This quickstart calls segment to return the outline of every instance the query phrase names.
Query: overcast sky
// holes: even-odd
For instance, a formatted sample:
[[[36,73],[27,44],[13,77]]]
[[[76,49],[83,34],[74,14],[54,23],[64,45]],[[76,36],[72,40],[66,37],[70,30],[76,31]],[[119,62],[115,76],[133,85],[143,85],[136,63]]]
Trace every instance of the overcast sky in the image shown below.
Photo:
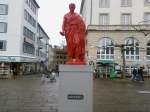
[[[81,0],[36,0],[38,3],[40,7],[38,15],[38,20],[41,25],[50,38],[50,44],[55,45],[61,45],[61,42],[62,44],[64,40],[65,42],[65,38],[60,35],[59,33],[61,30],[62,23],[63,21],[63,17],[65,13],[69,12],[69,6],[68,8],[69,3],[74,3],[76,4],[76,8],[75,12],[79,13]]]

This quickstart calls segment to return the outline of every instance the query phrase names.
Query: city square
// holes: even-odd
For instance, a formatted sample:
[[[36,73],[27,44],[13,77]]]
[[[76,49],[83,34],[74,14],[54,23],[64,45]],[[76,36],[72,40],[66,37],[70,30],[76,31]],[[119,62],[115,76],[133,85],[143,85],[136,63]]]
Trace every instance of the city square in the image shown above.
[[[150,0],[67,0],[57,0],[53,1],[45,0],[0,0],[0,112],[150,112],[150,99],[150,45]]]
[[[35,75],[25,76],[21,78],[18,78],[14,80],[0,80],[0,112],[59,112],[58,109],[58,94],[59,77],[55,78],[58,80],[56,82],[52,83],[51,83],[48,78],[44,83],[41,81],[41,75]],[[150,83],[149,79],[145,79],[145,82],[143,83],[138,82],[134,82],[128,79],[116,79],[112,80],[100,79],[94,79],[93,82],[93,112],[100,112],[98,111],[105,112],[149,112],[150,108],[149,106],[150,102],[150,98],[149,100],[150,94]]]

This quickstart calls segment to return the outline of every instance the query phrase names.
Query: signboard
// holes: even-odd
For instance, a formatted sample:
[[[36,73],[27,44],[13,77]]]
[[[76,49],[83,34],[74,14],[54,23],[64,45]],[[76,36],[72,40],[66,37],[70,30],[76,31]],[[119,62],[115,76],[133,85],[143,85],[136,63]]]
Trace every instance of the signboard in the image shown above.
[[[30,58],[26,57],[12,56],[0,56],[0,62],[37,62],[39,60],[36,58]]]
[[[68,94],[67,99],[70,100],[83,100],[84,99],[84,95],[78,94]]]
[[[33,58],[21,57],[20,61],[23,62],[37,62],[37,58]]]
[[[0,58],[0,62],[19,62],[20,58],[19,57],[9,56],[3,56],[1,57]]]
[[[24,41],[29,43],[33,45],[34,45],[34,41],[27,37],[26,38],[25,36]]]
[[[121,65],[116,65],[115,68],[115,70],[121,70]]]

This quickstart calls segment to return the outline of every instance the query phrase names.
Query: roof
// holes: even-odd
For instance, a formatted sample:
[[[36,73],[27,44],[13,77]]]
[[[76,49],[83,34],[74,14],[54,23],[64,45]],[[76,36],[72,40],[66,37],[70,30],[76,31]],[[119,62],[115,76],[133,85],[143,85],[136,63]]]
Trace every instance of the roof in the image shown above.
[[[37,8],[41,8],[40,7],[36,1],[37,0],[32,0],[37,7]]]
[[[40,24],[41,23],[38,23],[38,27],[40,27],[40,28],[44,33],[48,39],[50,39],[46,32],[45,31]]]
[[[100,64],[104,64],[105,65],[110,64],[114,64],[114,61],[110,60],[99,60],[95,63]]]

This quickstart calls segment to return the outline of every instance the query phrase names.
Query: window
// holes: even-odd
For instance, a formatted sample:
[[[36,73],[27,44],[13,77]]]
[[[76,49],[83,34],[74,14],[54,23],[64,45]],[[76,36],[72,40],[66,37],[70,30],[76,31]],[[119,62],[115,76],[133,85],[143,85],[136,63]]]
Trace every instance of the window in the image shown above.
[[[110,6],[110,0],[99,0],[99,7],[102,8],[109,8]]]
[[[26,37],[30,38],[31,40],[35,41],[35,33],[34,33],[28,29],[29,28],[24,27],[24,32],[23,30],[24,34],[22,34]]]
[[[150,13],[144,13],[144,24],[150,24]]]
[[[6,51],[6,41],[4,40],[0,40],[0,51]]]
[[[0,23],[0,33],[6,33],[7,31],[7,23],[1,22]]]
[[[0,4],[0,15],[7,15],[8,13],[8,5],[2,4]]]
[[[109,25],[109,14],[105,13],[104,14],[100,14],[100,25]]]
[[[144,6],[150,6],[150,0],[144,0]]]
[[[147,44],[147,60],[150,60],[150,39],[149,42]]]
[[[36,21],[25,9],[24,12],[24,19],[28,22],[34,27],[36,27]]]
[[[121,25],[131,25],[132,20],[131,19],[131,14],[129,13],[123,13],[121,16]]]
[[[102,38],[99,42],[97,52],[97,59],[103,60],[107,60],[105,59],[110,60],[114,59],[114,48],[113,43],[111,39],[107,37]]]
[[[30,44],[25,42],[23,45],[23,52],[26,53],[34,55],[35,54],[35,50],[34,46]]]
[[[126,45],[125,50],[126,48],[125,54],[126,60],[133,60],[134,61],[139,60],[139,43],[135,38],[131,37],[130,37],[126,39],[125,42]]]
[[[26,3],[34,13],[35,14],[36,14],[36,10],[37,10],[36,6],[32,0],[26,0]]]
[[[121,0],[121,7],[131,7],[132,5],[132,0]]]

